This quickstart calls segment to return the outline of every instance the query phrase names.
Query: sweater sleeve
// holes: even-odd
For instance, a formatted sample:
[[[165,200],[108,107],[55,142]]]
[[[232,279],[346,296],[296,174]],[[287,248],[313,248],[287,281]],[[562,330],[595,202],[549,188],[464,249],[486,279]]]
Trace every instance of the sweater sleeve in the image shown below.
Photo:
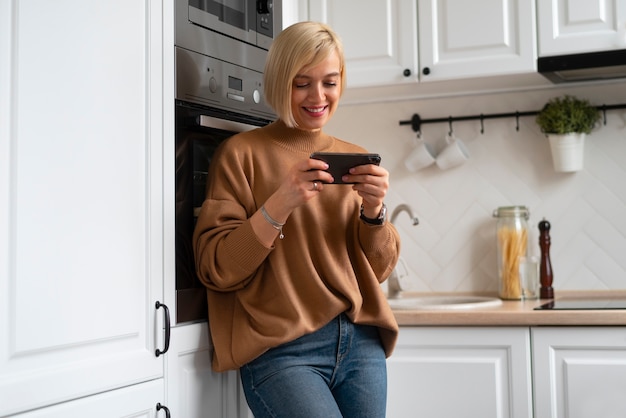
[[[260,242],[251,226],[249,218],[256,210],[256,203],[251,191],[245,171],[246,161],[239,153],[228,150],[228,141],[217,151],[210,168],[210,182],[207,188],[207,195],[199,214],[193,237],[196,271],[202,283],[210,289],[217,291],[232,291],[245,287],[254,276],[272,249],[265,246]]]
[[[207,199],[203,205],[194,234],[194,247],[196,263],[196,271],[203,284],[210,289],[218,291],[233,291],[244,287],[253,277],[258,269],[272,249],[267,247],[260,243],[249,222],[245,215],[238,217],[231,215],[237,211],[232,202]]]
[[[400,239],[396,229],[389,221],[380,226],[367,224],[357,218],[358,226],[359,241],[366,256],[377,278],[380,283],[384,282],[389,276],[393,270],[399,257],[400,251]]]

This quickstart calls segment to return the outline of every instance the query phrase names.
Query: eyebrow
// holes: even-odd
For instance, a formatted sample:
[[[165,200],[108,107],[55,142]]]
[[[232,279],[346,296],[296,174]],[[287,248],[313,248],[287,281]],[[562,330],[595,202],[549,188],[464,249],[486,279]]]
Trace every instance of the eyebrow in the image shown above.
[[[340,73],[338,72],[331,72],[333,73],[329,73],[323,76],[323,78],[329,77],[333,77],[340,76]],[[303,78],[310,79],[311,77],[307,75],[301,74],[296,74],[294,78]]]

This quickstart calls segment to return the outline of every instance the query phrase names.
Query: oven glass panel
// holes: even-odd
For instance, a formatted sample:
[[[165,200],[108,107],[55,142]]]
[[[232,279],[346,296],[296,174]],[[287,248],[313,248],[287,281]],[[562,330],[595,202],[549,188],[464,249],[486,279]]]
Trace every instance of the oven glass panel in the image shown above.
[[[192,242],[192,237],[200,207],[205,199],[208,171],[216,149],[225,140],[238,132],[200,125],[201,116],[236,122],[250,126],[265,126],[269,121],[213,108],[177,101],[175,108],[176,121],[175,136],[176,149],[175,174],[175,213],[176,311],[176,323],[202,320],[206,320],[208,311],[205,288],[196,275]]]
[[[192,237],[197,217],[197,213],[204,200],[208,169],[215,150],[221,142],[234,134],[233,132],[203,127],[198,124],[198,119],[201,114],[207,114],[207,111],[185,106],[176,105],[176,193],[175,221],[176,235],[176,259],[177,323],[207,318],[206,291],[196,274],[192,246]]]

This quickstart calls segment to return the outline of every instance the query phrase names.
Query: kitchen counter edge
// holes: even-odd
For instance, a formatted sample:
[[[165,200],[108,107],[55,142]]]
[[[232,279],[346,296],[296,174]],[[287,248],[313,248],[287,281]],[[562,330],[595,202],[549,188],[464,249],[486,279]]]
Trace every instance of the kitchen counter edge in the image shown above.
[[[536,300],[518,301],[503,300],[500,306],[488,308],[453,309],[441,310],[397,310],[393,311],[399,326],[626,326],[626,309],[596,310],[534,310],[534,308],[550,302],[549,298]],[[555,294],[555,298],[582,299],[626,298],[626,290],[612,290],[610,291],[563,291]],[[404,296],[446,295],[446,293],[417,293],[407,292]],[[492,293],[452,293],[466,295],[497,296]]]

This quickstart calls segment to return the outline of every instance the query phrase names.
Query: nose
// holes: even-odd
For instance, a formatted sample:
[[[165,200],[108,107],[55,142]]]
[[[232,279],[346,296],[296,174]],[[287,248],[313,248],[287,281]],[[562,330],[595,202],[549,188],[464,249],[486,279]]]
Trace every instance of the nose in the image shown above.
[[[325,99],[325,95],[323,83],[316,83],[314,84],[313,84],[311,89],[309,89],[309,98],[312,99],[319,100],[323,100]]]

